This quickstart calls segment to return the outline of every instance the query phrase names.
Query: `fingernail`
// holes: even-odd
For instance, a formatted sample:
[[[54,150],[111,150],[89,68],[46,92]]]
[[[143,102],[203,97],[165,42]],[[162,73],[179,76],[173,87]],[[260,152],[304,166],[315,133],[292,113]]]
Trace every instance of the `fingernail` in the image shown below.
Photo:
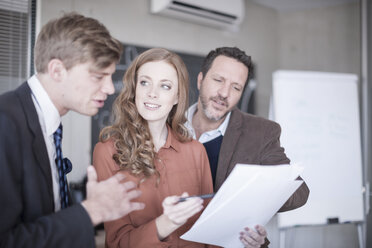
[[[247,227],[244,229],[247,231],[251,230]]]

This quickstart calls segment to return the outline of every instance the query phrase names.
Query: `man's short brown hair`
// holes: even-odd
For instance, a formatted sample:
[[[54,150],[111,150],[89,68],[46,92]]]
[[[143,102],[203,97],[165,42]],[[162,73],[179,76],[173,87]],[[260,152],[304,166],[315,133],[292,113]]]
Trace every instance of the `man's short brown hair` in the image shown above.
[[[67,70],[78,64],[91,61],[97,69],[103,69],[119,61],[122,50],[122,46],[120,42],[111,36],[109,32],[105,26],[95,19],[83,16],[76,13],[69,13],[60,18],[49,21],[42,29],[39,34],[34,48],[35,64],[37,72],[42,73],[47,72],[47,67],[50,60],[54,59],[58,59],[62,61]]]

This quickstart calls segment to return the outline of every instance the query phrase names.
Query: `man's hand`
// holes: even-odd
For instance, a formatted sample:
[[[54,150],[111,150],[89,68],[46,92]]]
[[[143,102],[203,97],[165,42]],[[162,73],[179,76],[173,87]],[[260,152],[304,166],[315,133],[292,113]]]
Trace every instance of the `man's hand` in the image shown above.
[[[243,244],[244,244],[245,248],[258,248],[265,243],[265,239],[267,235],[267,233],[264,227],[260,225],[256,225],[255,228],[256,230],[246,227],[243,231],[244,232],[240,232],[240,239]]]
[[[131,181],[123,182],[125,176],[119,173],[111,177],[104,181],[97,182],[97,175],[93,166],[89,166],[87,170],[87,175],[88,179],[87,186],[87,199],[81,203],[84,208],[85,208],[91,218],[93,225],[96,225],[102,222],[115,220],[135,210],[143,209],[145,205],[143,203],[135,202],[131,202],[131,200],[138,197],[141,193],[139,190],[135,190],[135,183]]]
[[[161,240],[165,238],[174,231],[181,226],[186,223],[188,219],[203,209],[203,200],[198,197],[194,197],[190,198],[183,202],[179,202],[180,197],[187,197],[188,195],[187,193],[183,193],[182,196],[170,196],[165,198],[162,203],[163,209],[163,214],[156,219],[156,223],[159,239]]]

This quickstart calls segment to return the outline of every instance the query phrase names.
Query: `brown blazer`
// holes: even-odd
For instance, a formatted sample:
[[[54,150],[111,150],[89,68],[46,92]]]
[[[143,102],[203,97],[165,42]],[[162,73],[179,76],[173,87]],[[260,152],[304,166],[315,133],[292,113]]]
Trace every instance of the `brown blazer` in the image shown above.
[[[232,111],[229,123],[223,139],[219,156],[215,185],[214,186],[215,192],[219,189],[234,167],[238,163],[266,165],[272,165],[287,164],[291,162],[284,153],[284,149],[280,145],[280,139],[281,129],[279,124],[269,120],[242,112],[235,107]],[[295,209],[304,205],[308,199],[309,191],[305,181],[278,211],[281,212]]]

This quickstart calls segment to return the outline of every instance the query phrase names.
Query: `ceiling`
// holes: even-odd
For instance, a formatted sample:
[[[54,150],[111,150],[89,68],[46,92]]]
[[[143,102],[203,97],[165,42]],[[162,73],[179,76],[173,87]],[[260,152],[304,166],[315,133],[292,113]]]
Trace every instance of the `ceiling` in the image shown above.
[[[301,10],[315,8],[320,8],[342,4],[353,2],[357,2],[359,0],[250,0],[258,4],[275,9],[279,11],[288,11]]]

